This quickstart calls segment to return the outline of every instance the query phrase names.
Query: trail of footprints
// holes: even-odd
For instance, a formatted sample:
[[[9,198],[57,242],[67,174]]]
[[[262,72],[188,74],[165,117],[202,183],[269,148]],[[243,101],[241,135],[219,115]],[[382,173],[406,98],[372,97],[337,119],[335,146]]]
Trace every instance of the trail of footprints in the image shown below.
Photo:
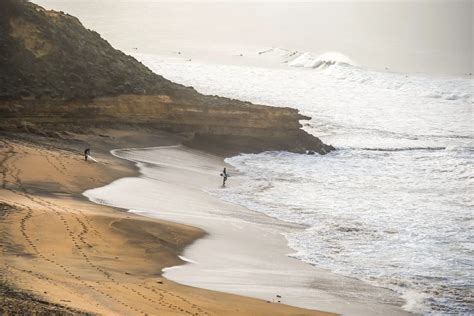
[[[190,301],[183,297],[154,286],[148,286],[143,283],[140,286],[156,294],[160,297],[160,300],[164,300],[165,295],[164,294],[178,298],[180,300],[185,303],[189,305],[193,308],[199,312],[192,313],[188,311],[185,311],[181,308],[173,304],[172,304],[165,302],[159,303],[163,306],[168,307],[174,310],[178,310],[182,312],[185,312],[192,315],[211,315],[206,311],[205,311],[195,304],[191,303]]]
[[[145,300],[155,304],[159,304],[160,306],[170,308],[170,309],[191,315],[209,315],[207,312],[203,311],[194,304],[182,297],[168,292],[167,294],[171,296],[175,297],[193,308],[198,310],[198,312],[189,311],[182,308],[176,305],[171,303],[167,303],[163,301],[164,295],[160,295],[158,300],[151,298],[145,295],[141,292],[131,287],[118,282],[108,272],[96,265],[92,263],[88,257],[84,252],[80,246],[78,246],[74,236],[67,223],[61,213],[54,209],[54,205],[50,202],[42,200],[52,211],[58,214],[63,222],[71,238],[75,244],[76,248],[79,252],[84,258],[88,264],[99,272],[103,274],[108,280],[121,287],[129,291],[131,291]],[[83,229],[79,235],[83,235],[87,230],[87,226],[76,216],[76,220],[81,223]],[[152,292],[157,292],[152,289],[143,285],[140,287],[147,289]],[[86,243],[85,244],[92,247],[92,246]],[[165,291],[160,289],[161,291],[165,292]]]
[[[17,194],[19,194],[41,206],[45,207],[58,216],[67,232],[75,248],[84,258],[89,265],[106,276],[110,280],[118,285],[116,281],[111,278],[110,274],[93,264],[88,257],[82,250],[66,219],[62,213],[55,209],[53,204],[38,197],[34,197],[28,194],[26,189],[23,186],[19,177],[20,170],[15,168],[13,162],[10,167],[12,177],[15,181],[17,186],[20,188],[21,192],[10,189],[9,190]],[[37,256],[44,260],[61,268],[66,274],[75,279],[83,285],[134,311],[141,314],[146,314],[145,312],[133,307],[128,304],[89,284],[82,280],[80,276],[75,274],[68,268],[40,252],[34,241],[27,233],[26,226],[26,222],[32,217],[33,211],[28,205],[22,205],[27,211],[26,215],[20,220],[20,230],[25,239]],[[110,288],[97,281],[98,285],[102,285],[110,290]]]
[[[37,197],[30,196],[22,183],[20,177],[21,170],[15,168],[15,163],[19,158],[15,151],[13,146],[3,141],[9,148],[9,156],[1,161],[2,171],[2,187],[6,188],[7,178],[7,173],[10,173],[10,177],[15,180],[11,184],[16,185],[21,191],[14,190],[11,188],[7,188],[10,192],[21,195],[35,203],[48,209],[58,216],[70,238],[77,252],[83,257],[87,264],[103,275],[107,280],[124,289],[131,292],[149,302],[171,310],[180,312],[191,315],[208,315],[210,314],[183,297],[156,287],[152,287],[142,284],[137,287],[149,291],[159,296],[156,298],[152,298],[143,294],[141,291],[116,281],[109,272],[94,264],[84,251],[82,247],[92,248],[93,246],[86,241],[85,237],[91,230],[98,234],[100,233],[93,228],[88,218],[79,211],[82,216],[84,221],[79,218],[75,213],[71,213],[82,228],[76,237],[68,223],[62,212],[58,211],[59,206],[44,199]],[[146,314],[144,311],[140,310],[88,283],[83,280],[69,269],[50,257],[45,255],[40,251],[32,238],[27,234],[26,225],[28,221],[32,218],[33,211],[29,206],[16,202],[17,205],[26,210],[26,215],[20,220],[20,230],[25,239],[32,249],[35,254],[42,259],[61,268],[67,275],[76,280],[86,287],[97,292],[137,313]],[[62,161],[59,167],[50,159],[46,155],[41,154],[50,165],[61,174],[65,174],[67,170]],[[166,301],[165,294],[174,297],[189,306],[189,310]],[[97,285],[112,290],[109,286],[96,281]],[[9,158],[10,168],[6,168],[5,164]],[[33,274],[38,277],[41,275]]]

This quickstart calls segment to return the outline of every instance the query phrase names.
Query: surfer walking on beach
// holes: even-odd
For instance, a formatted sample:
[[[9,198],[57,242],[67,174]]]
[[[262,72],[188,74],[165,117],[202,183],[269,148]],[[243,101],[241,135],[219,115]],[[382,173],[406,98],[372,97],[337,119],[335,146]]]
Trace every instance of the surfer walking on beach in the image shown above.
[[[84,155],[85,161],[88,161],[88,158],[90,154],[90,150],[88,147],[86,150],[85,148]]]
[[[224,168],[222,173],[221,174],[222,178],[223,176],[223,182],[222,186],[225,187],[225,184],[229,175],[227,174],[226,169],[227,168]]]

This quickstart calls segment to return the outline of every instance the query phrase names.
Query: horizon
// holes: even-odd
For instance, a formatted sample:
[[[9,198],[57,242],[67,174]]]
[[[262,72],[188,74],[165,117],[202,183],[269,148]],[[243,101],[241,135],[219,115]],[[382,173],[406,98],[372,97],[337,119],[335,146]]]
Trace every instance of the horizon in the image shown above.
[[[411,73],[422,73],[442,75],[467,75],[473,72],[473,41],[474,27],[472,16],[474,12],[473,1],[461,0],[447,2],[442,0],[430,1],[339,1],[333,2],[321,1],[295,2],[275,1],[180,1],[176,2],[147,0],[101,1],[79,0],[74,1],[40,0],[37,3],[49,9],[62,10],[76,16],[88,27],[97,31],[117,48],[128,52],[137,46],[140,53],[167,54],[178,50],[189,52],[189,58],[218,59],[222,56],[270,47],[308,52],[318,55],[331,51],[341,53],[361,65],[372,69]],[[145,8],[136,4],[147,4]],[[211,53],[211,44],[215,48]],[[149,31],[143,33],[144,27]]]

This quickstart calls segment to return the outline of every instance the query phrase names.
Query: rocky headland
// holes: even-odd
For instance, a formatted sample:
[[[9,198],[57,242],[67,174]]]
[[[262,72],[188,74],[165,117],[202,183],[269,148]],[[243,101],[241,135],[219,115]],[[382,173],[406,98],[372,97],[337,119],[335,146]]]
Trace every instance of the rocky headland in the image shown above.
[[[172,82],[153,72],[135,59],[114,48],[96,32],[84,28],[78,19],[62,12],[50,11],[29,2],[18,0],[1,1],[0,9],[0,129],[15,130],[58,136],[58,132],[77,131],[85,133],[92,127],[143,126],[187,135],[187,146],[200,147],[222,154],[234,154],[240,152],[257,152],[267,150],[285,150],[297,152],[312,151],[324,154],[334,149],[301,129],[300,121],[309,119],[291,108],[262,106],[221,97],[202,95],[193,89]]]

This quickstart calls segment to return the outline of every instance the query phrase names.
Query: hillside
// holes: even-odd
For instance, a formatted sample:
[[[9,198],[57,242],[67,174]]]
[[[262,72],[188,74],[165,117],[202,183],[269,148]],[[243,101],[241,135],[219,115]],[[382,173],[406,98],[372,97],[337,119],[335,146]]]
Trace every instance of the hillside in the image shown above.
[[[310,118],[300,115],[296,109],[261,106],[220,97],[201,95],[192,88],[174,83],[153,72],[135,59],[114,48],[96,32],[85,29],[78,19],[65,13],[46,10],[32,3],[20,0],[3,0],[0,5],[0,127],[9,130],[20,127],[29,131],[56,130],[67,130],[80,125],[82,130],[92,127],[108,125],[135,124],[174,132],[187,133],[191,136],[188,145],[202,147],[211,142],[222,145],[222,153],[253,152],[265,150],[315,151],[325,153],[333,149],[300,129],[299,120]]]

